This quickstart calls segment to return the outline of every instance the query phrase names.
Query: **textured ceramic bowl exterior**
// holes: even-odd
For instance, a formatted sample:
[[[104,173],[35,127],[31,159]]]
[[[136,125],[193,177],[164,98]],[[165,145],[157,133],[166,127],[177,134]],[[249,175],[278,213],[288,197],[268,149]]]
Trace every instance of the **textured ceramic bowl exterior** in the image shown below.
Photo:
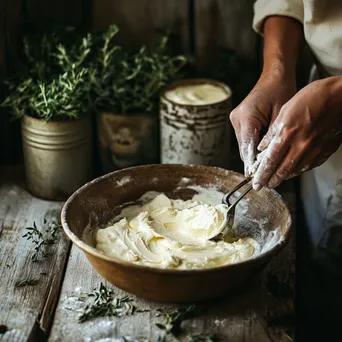
[[[106,257],[94,248],[94,242],[89,233],[108,222],[121,211],[122,205],[137,200],[145,193],[152,190],[166,193],[169,197],[187,199],[192,197],[195,192],[186,186],[191,185],[200,185],[205,186],[216,185],[222,191],[227,191],[243,179],[241,174],[214,167],[183,165],[146,165],[117,171],[98,178],[87,184],[73,194],[64,205],[61,216],[62,224],[66,234],[85,254],[95,270],[111,283],[124,290],[150,300],[173,302],[182,302],[197,301],[217,297],[237,288],[252,277],[260,272],[267,264],[283,247],[289,238],[291,225],[291,217],[288,207],[275,191],[264,189],[259,192],[252,191],[248,194],[246,203],[250,203],[249,214],[253,220],[261,220],[267,217],[267,222],[262,229],[266,231],[273,231],[277,226],[280,231],[281,241],[277,242],[270,250],[254,258],[241,263],[200,270],[183,270],[161,269],[137,265],[117,259]],[[252,236],[257,237],[261,232],[258,227],[253,226],[246,228]]]
[[[23,150],[26,182],[28,190],[34,195],[38,197],[50,200],[66,200],[72,193],[91,179],[92,171],[92,136],[90,116],[77,120],[52,122],[48,122],[28,116],[24,116],[21,127],[22,131]]]
[[[227,85],[213,80],[203,79],[186,79],[175,83],[170,86],[162,93],[160,101],[160,120],[161,142],[161,162],[171,164],[186,164],[207,165],[227,167],[230,148],[231,132],[231,128],[229,117],[232,107],[232,94],[231,90]],[[202,84],[207,83],[212,84],[221,88],[227,93],[227,98],[217,103],[205,105],[188,105],[178,104],[168,99],[165,95],[166,92],[179,86],[198,84]]]

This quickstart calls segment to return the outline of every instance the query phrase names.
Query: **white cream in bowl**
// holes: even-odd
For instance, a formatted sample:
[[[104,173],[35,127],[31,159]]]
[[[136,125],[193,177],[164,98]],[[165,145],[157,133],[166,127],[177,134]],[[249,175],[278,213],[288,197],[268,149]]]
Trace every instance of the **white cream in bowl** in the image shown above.
[[[108,227],[98,230],[95,235],[96,249],[101,251],[107,256],[142,265],[161,268],[195,269],[212,267],[240,262],[250,258],[260,249],[259,244],[253,239],[249,237],[233,237],[229,234],[220,240],[210,240],[221,232],[226,225],[226,218],[227,206],[209,196],[207,197],[195,195],[192,199],[186,201],[170,199],[165,194],[152,192],[148,192],[141,198],[142,204],[138,205],[131,205],[123,209]]]

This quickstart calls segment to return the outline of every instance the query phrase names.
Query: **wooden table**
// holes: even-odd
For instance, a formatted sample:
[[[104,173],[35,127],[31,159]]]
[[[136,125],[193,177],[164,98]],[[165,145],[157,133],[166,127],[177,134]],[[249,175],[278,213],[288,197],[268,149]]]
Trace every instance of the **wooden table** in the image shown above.
[[[132,296],[137,308],[150,310],[119,318],[113,317],[98,318],[84,323],[78,323],[78,316],[89,300],[85,295],[97,287],[103,279],[94,271],[81,251],[69,242],[60,228],[56,235],[58,242],[51,246],[49,255],[36,262],[30,260],[35,248],[32,242],[21,236],[26,233],[26,228],[35,222],[39,226],[45,220],[58,219],[63,203],[46,201],[34,197],[25,190],[21,171],[17,168],[7,168],[1,173],[0,203],[0,341],[73,341],[124,342],[123,336],[135,337],[126,341],[135,341],[134,338],[143,337],[152,342],[158,341],[159,329],[154,325],[162,319],[155,316],[158,308],[166,309],[178,306],[149,302]],[[295,266],[294,238],[268,267],[258,279],[239,292],[204,305],[205,310],[199,316],[182,322],[182,334],[175,341],[188,341],[189,336],[195,334],[216,334],[220,341],[238,342],[243,341],[259,342],[278,341],[292,341],[294,326],[294,288]],[[279,191],[288,203],[294,219],[295,215],[296,200],[293,181],[288,181]],[[29,278],[38,278],[38,284],[16,287],[16,283]],[[105,282],[107,287],[112,288],[117,295],[123,295],[122,291]]]

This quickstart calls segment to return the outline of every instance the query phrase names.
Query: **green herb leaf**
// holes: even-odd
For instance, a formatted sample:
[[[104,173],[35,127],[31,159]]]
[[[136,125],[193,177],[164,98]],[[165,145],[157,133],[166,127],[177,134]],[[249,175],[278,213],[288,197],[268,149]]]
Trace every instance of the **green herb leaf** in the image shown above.
[[[44,226],[39,230],[35,222],[33,222],[33,226],[24,228],[28,232],[21,236],[24,237],[29,241],[30,239],[35,246],[33,256],[31,257],[32,261],[38,261],[40,256],[45,257],[48,255],[48,246],[54,245],[54,237],[57,231],[61,226],[60,224],[55,221],[47,222],[44,218]]]
[[[135,307],[132,303],[133,299],[128,296],[118,297],[114,297],[113,291],[109,289],[101,282],[99,289],[95,289],[93,292],[88,294],[89,297],[93,297],[93,302],[89,305],[86,306],[83,312],[79,317],[79,322],[82,323],[91,319],[99,317],[110,316],[117,316],[119,317],[133,314],[135,310]]]
[[[163,313],[161,314],[164,316],[164,320],[162,324],[157,322],[156,326],[161,329],[164,330],[166,334],[174,334],[174,335],[178,333],[180,329],[181,323],[185,320],[191,317],[195,310],[195,305],[191,305],[185,308],[181,308],[173,309]]]

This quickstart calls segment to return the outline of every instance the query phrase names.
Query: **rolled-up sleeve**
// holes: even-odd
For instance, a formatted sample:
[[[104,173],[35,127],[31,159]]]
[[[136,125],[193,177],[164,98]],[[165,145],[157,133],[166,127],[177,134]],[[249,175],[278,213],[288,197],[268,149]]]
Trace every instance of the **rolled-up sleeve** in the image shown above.
[[[253,29],[258,33],[262,35],[263,33],[263,23],[267,17],[277,15],[281,16],[285,16],[293,18],[303,23],[304,13],[303,0],[257,0],[254,4],[254,10]]]

